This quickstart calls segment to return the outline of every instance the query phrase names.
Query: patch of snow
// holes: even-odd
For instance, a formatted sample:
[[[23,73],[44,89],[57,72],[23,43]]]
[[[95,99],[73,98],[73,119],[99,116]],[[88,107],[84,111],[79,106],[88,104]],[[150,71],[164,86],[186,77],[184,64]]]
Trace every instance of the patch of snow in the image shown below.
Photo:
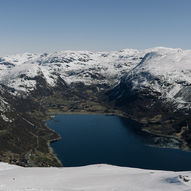
[[[7,122],[11,123],[13,121],[9,119],[5,114],[1,114],[2,119],[6,122]]]
[[[3,97],[0,96],[0,112],[3,113],[10,110],[10,106],[9,106],[8,102],[5,101]]]

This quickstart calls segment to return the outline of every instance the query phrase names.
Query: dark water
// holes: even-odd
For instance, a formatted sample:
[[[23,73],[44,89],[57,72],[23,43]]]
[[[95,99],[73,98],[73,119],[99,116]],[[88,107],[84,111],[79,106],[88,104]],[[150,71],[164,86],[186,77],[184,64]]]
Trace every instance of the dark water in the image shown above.
[[[130,120],[116,116],[94,115],[77,115],[57,115],[54,119],[47,121],[47,125],[62,136],[62,140],[52,143],[51,145],[60,160],[62,161],[63,165],[69,167],[93,164],[104,163],[123,166],[150,169],[173,170],[191,170],[191,152],[185,152],[177,149],[161,148],[150,146],[157,143],[161,146],[170,145],[178,146],[177,140],[167,140],[141,133],[139,130],[139,125]]]

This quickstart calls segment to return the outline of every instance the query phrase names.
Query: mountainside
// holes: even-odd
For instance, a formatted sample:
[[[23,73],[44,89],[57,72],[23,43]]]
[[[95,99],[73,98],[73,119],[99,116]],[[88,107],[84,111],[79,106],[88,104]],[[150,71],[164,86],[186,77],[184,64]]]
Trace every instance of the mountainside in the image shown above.
[[[135,91],[142,91],[147,90],[151,92],[151,94],[157,94],[161,99],[165,99],[167,101],[177,102],[177,109],[184,107],[186,108],[190,108],[190,104],[191,96],[190,92],[191,78],[191,50],[184,51],[177,49],[159,49],[149,53],[147,53],[144,57],[140,63],[123,77],[126,84],[127,83],[132,83],[132,89]]]
[[[119,84],[108,92],[110,99],[122,110],[129,114],[133,118],[143,123],[145,127],[144,130],[159,135],[167,135],[173,137],[178,137],[190,143],[191,138],[190,133],[190,127],[191,123],[190,118],[190,105],[191,91],[190,87],[191,83],[191,64],[190,66],[191,58],[191,51],[189,50],[184,51],[179,49],[159,48],[154,48],[151,52],[147,52],[139,64],[123,76]]]
[[[50,54],[35,54],[27,53],[19,55],[8,56],[0,58],[0,143],[0,160],[26,166],[36,166],[60,165],[58,160],[54,156],[49,146],[49,142],[59,139],[59,136],[46,127],[44,123],[48,116],[58,113],[75,112],[85,113],[90,112],[117,114],[134,119],[142,124],[144,130],[162,136],[168,136],[176,138],[183,142],[182,149],[190,149],[191,145],[191,137],[190,104],[191,96],[190,92],[191,78],[191,50],[175,49],[160,47],[150,49],[142,50],[125,49],[120,51],[104,52],[74,51],[63,51]]]

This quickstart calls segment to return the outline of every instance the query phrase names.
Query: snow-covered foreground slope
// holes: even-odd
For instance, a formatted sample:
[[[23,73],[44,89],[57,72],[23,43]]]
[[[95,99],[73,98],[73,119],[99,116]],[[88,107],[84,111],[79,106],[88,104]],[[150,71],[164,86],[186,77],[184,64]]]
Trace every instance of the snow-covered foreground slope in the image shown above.
[[[81,167],[67,168],[25,168],[16,166],[12,166],[4,163],[0,163],[0,190],[7,191],[51,191],[72,191],[76,190],[81,191],[113,191],[111,190],[120,191],[187,191],[191,191],[191,181],[190,183],[191,172],[172,172],[162,171],[146,170],[123,167],[112,166],[108,165],[94,165]]]

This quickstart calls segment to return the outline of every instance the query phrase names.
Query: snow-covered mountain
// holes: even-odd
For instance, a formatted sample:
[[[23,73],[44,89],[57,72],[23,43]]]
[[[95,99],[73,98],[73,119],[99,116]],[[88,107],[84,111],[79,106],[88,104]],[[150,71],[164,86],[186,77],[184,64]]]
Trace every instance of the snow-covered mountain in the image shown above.
[[[178,107],[190,107],[191,96],[190,91],[191,93],[191,50],[184,51],[179,49],[156,48],[147,53],[139,64],[134,68],[127,73],[123,78],[123,82],[127,83],[131,83],[132,87],[131,87],[133,91],[137,91],[141,92],[143,90],[148,90],[152,94],[156,94],[161,96],[158,97],[167,101],[174,101],[178,103]]]
[[[77,51],[68,51],[58,52],[51,54],[43,54],[39,55],[26,53],[22,55],[16,55],[4,57],[0,58],[0,83],[5,85],[11,88],[15,89],[14,94],[24,93],[28,93],[33,90],[36,86],[36,81],[35,77],[41,75],[46,81],[50,86],[55,86],[57,81],[58,77],[61,77],[65,82],[69,84],[73,82],[82,82],[87,85],[98,84],[105,84],[112,85],[117,84],[121,76],[134,67],[140,62],[144,53],[137,50],[132,50],[128,49],[117,52],[118,51],[110,52],[99,52]]]
[[[119,167],[115,166],[101,164],[81,167],[67,168],[26,168],[10,165],[4,163],[0,163],[0,190],[9,191],[17,191],[15,190],[24,191],[71,191],[75,190],[94,191],[109,191],[113,190],[118,191],[181,191],[187,191],[191,190],[191,172],[177,172],[165,171],[147,170],[123,167]]]
[[[150,49],[142,50],[125,49],[121,51],[103,52],[75,51],[64,51],[51,54],[34,54],[26,53],[21,55],[17,55],[2,57],[0,59],[0,83],[12,89],[12,94],[16,95],[24,93],[28,94],[36,88],[37,76],[42,76],[46,81],[48,85],[52,87],[56,85],[58,78],[60,77],[68,84],[78,82],[82,82],[86,85],[105,84],[112,87],[118,83],[123,75],[122,82],[126,82],[131,83],[132,89],[138,91],[145,90],[149,90],[151,94],[161,95],[159,97],[167,101],[172,101],[178,103],[178,107],[190,107],[190,103],[191,97],[189,93],[190,92],[191,76],[191,50],[185,50],[160,47]]]

